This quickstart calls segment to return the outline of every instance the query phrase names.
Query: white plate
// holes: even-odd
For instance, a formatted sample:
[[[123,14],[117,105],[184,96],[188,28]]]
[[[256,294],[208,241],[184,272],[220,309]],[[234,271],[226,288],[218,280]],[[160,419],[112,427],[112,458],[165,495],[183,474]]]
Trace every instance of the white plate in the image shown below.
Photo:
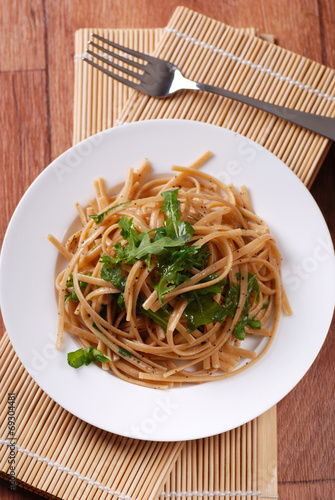
[[[13,346],[24,366],[42,389],[61,406],[90,424],[124,436],[161,441],[189,440],[217,434],[239,426],[261,414],[279,401],[299,382],[317,355],[328,331],[333,311],[335,292],[333,245],[323,217],[309,192],[287,166],[263,148],[242,136],[215,126],[195,122],[175,120],[155,120],[125,125],[99,134],[73,147],[48,166],[29,188],[19,204],[9,225],[2,249],[0,273],[1,281],[0,293],[3,317]],[[282,317],[274,342],[265,356],[247,370],[228,379],[195,386],[187,386],[162,392],[129,384],[93,365],[76,370],[67,365],[66,353],[79,347],[67,334],[61,351],[54,349],[57,325],[57,307],[54,289],[54,280],[57,251],[47,239],[49,232],[61,239],[77,214],[74,205],[75,200],[84,204],[94,195],[93,180],[100,176],[105,177],[110,187],[124,181],[127,166],[136,167],[143,157],[148,157],[157,172],[168,172],[172,164],[187,165],[208,149],[215,154],[203,169],[222,180],[239,186],[247,184],[256,212],[267,221],[282,253],[284,282],[293,313],[292,317]]]

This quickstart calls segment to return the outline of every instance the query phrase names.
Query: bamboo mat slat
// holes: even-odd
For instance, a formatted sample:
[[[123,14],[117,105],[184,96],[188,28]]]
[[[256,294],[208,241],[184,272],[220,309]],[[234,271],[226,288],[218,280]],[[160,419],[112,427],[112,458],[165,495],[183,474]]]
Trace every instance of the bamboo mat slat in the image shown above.
[[[246,499],[277,498],[277,458],[276,411],[275,407],[251,422],[229,432],[208,438],[182,443],[155,443],[123,438],[95,428],[76,418],[54,403],[34,382],[21,364],[5,334],[0,343],[1,389],[0,476],[8,475],[8,461],[7,394],[14,391],[16,398],[16,475],[18,483],[48,498],[149,500],[178,499]],[[256,141],[285,161],[307,186],[311,185],[329,145],[329,141],[312,133],[261,112],[213,95],[183,92],[167,100],[155,100],[135,93],[82,62],[81,57],[85,51],[89,35],[93,31],[130,47],[168,58],[180,66],[186,76],[229,88],[260,98],[306,110],[331,115],[334,111],[334,71],[273,45],[273,37],[260,35],[254,28],[236,30],[184,8],[177,8],[166,29],[128,30],[113,30],[85,29],[76,31],[75,45],[74,144],[95,133],[122,123],[151,118],[175,118],[194,119],[230,128]]]

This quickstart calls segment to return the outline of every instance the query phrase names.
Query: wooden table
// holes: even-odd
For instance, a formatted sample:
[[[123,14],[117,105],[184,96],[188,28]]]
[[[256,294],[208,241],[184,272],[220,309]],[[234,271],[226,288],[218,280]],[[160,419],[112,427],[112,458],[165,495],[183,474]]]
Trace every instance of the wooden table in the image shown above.
[[[2,241],[9,220],[17,203],[32,181],[50,162],[71,145],[72,133],[74,31],[82,27],[164,27],[176,7],[181,4],[236,27],[254,26],[264,33],[273,33],[280,45],[335,69],[335,10],[333,0],[260,0],[256,1],[244,0],[164,0],[108,0],[104,1],[76,0],[2,0],[0,4],[1,43],[0,47],[1,111],[0,115],[2,160],[1,164],[0,237]],[[305,377],[278,405],[278,462],[279,496],[281,500],[321,499],[326,500],[335,498],[334,409],[335,380],[333,357],[335,345],[335,325],[334,321],[321,352]],[[332,147],[311,190],[324,215],[334,239],[335,235],[335,148]],[[0,496],[2,500],[36,498],[35,494],[18,489],[13,493],[8,490],[8,484],[2,480],[0,484]]]

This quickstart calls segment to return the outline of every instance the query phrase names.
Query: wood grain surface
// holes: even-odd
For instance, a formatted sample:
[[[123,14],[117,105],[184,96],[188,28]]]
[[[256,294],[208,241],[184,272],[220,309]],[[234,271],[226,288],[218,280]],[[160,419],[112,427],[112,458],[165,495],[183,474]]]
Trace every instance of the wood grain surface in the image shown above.
[[[33,180],[50,162],[70,146],[72,138],[74,32],[81,27],[131,28],[164,27],[177,6],[183,5],[236,27],[254,26],[264,33],[274,33],[278,44],[335,69],[335,5],[333,0],[164,0],[64,0],[1,0],[0,5],[0,117],[1,135],[0,238],[1,243],[11,216],[20,198]],[[280,500],[331,500],[335,498],[334,410],[335,378],[334,371],[335,321],[315,362],[300,383],[278,405],[278,472]],[[335,151],[333,146],[325,160],[311,190],[327,222],[334,240],[335,234]],[[18,488],[15,492],[8,491],[8,484],[4,480],[0,484],[0,500],[32,499],[38,496]]]

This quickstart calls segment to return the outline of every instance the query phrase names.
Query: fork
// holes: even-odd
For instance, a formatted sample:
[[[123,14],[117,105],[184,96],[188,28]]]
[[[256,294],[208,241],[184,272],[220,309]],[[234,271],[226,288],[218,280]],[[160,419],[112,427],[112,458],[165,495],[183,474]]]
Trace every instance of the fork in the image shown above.
[[[310,130],[334,141],[335,137],[335,118],[308,113],[262,101],[248,96],[207,84],[193,81],[184,77],[179,69],[173,63],[120,45],[96,34],[91,34],[96,40],[133,57],[125,57],[92,41],[88,42],[87,54],[133,79],[129,79],[109,70],[86,57],[82,57],[86,62],[118,81],[142,93],[159,98],[164,98],[180,90],[201,90],[217,94],[238,101],[269,113]],[[140,71],[138,72],[118,64],[114,60],[120,61]],[[96,49],[104,53],[107,58],[89,49]],[[133,58],[139,59],[144,62],[139,62]]]

